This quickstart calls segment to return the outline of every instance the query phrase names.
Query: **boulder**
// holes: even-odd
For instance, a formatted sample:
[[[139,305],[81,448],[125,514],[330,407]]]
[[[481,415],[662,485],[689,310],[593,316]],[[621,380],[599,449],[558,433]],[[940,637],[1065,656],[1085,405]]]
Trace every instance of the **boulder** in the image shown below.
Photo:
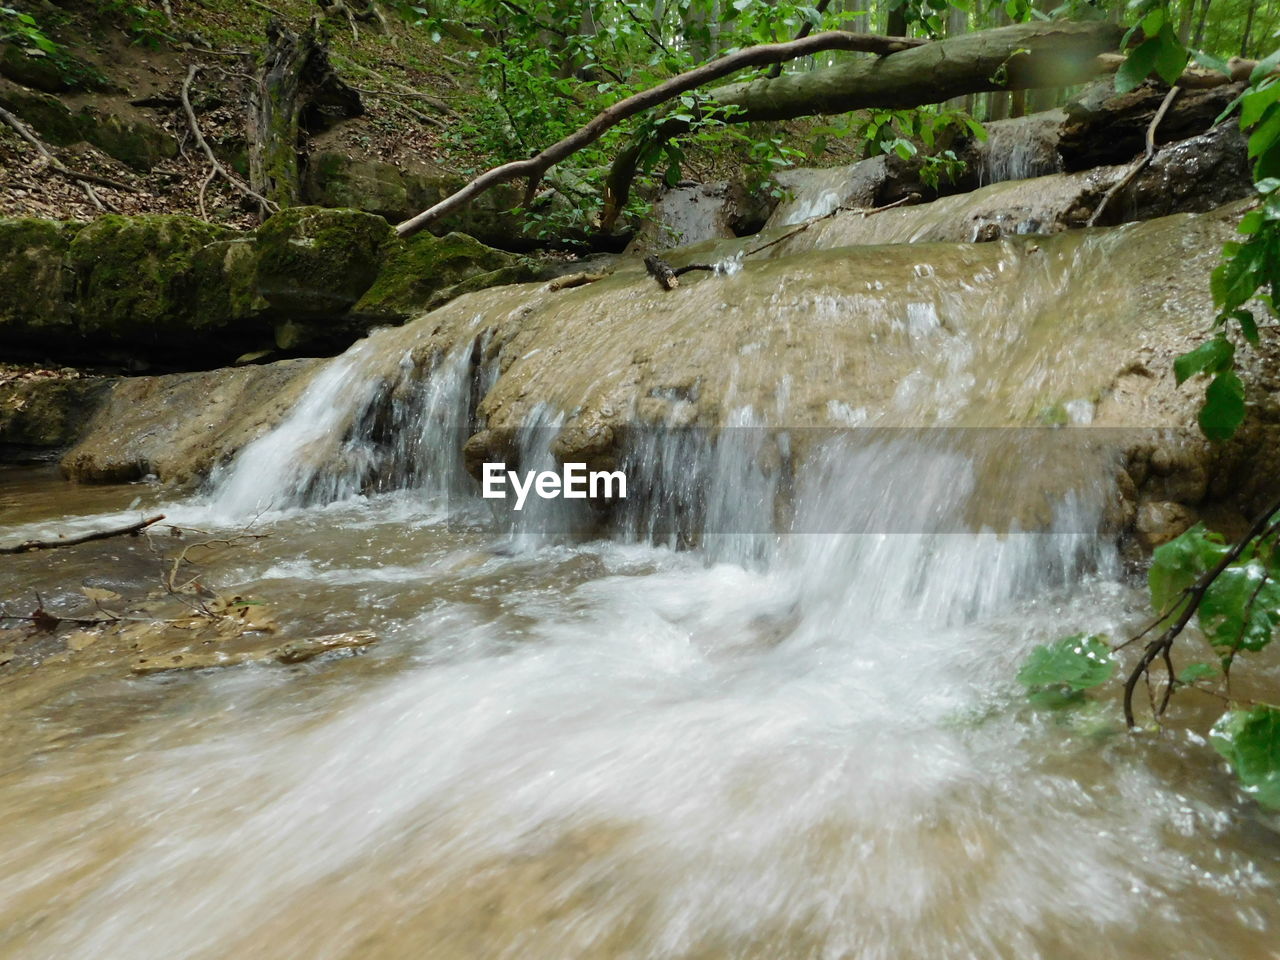
[[[332,210],[319,207],[299,207],[284,209],[267,220],[254,234],[257,248],[256,289],[273,310],[285,315],[312,318],[334,318],[344,316],[372,284],[380,271],[384,249],[395,236],[385,219],[355,210]]]
[[[303,196],[307,203],[323,207],[348,208],[375,214],[393,223],[402,221],[435,204],[462,186],[467,181],[459,175],[401,169],[395,164],[348,156],[341,151],[329,150],[314,154],[309,161],[303,183]],[[527,250],[536,245],[536,239],[523,233],[523,221],[509,212],[523,202],[523,193],[519,185],[503,185],[477,198],[465,208],[433,225],[434,233],[464,232],[489,245],[512,250]]]
[[[179,146],[173,136],[156,124],[140,118],[131,120],[89,108],[83,108],[77,117],[83,138],[114,158],[137,170],[148,171],[160,163],[177,155]]]
[[[60,339],[74,334],[75,326],[72,308],[73,276],[65,267],[65,259],[70,243],[82,228],[80,224],[34,219],[0,219],[0,342],[24,345],[44,344],[50,337]]]
[[[104,216],[87,225],[38,220],[0,220],[0,345],[60,360],[107,359],[137,368],[151,362],[197,369],[228,363],[244,355],[281,350],[315,355],[338,353],[375,324],[399,322],[474,289],[538,279],[548,274],[543,267],[458,234],[399,239],[384,219],[361,211],[305,207],[284,209],[250,234],[180,215]]]
[[[533,265],[508,253],[491,248],[464,234],[452,233],[440,237],[424,232],[407,239],[396,238],[389,246],[382,268],[373,284],[354,306],[353,313],[387,320],[402,319],[412,316],[468,290],[535,279],[536,270]],[[460,284],[468,283],[466,290],[453,290]]]
[[[0,44],[0,75],[27,87],[49,93],[58,93],[79,90],[100,90],[108,86],[105,78],[93,67],[69,54],[64,48],[55,55],[49,55],[35,48],[23,47],[13,43]]]
[[[225,326],[226,318],[203,314],[196,308],[201,301],[201,278],[207,283],[213,278],[196,270],[196,262],[207,245],[235,237],[235,231],[190,217],[175,215],[120,216],[106,215],[78,230],[67,249],[66,266],[74,276],[73,304],[79,337],[89,342],[144,346],[152,352],[169,353],[197,346],[203,335]]]
[[[315,154],[309,160],[304,178],[303,191],[307,201],[318,206],[356,209],[381,216],[395,223],[411,215],[408,189],[397,166],[391,164],[348,157],[336,151]]]
[[[215,466],[274,425],[289,411],[318,360],[296,359],[261,365],[198,372],[121,379],[113,384],[75,446],[62,458],[62,470],[69,479],[82,482],[129,482],[149,475],[178,484],[192,484],[205,476]]]
[[[35,93],[12,84],[2,83],[0,87],[0,106],[10,111],[29,126],[46,142],[55,146],[66,146],[85,141],[85,136],[81,119],[56,97],[45,93]]]
[[[728,181],[715,181],[706,183],[684,183],[664,191],[655,202],[651,211],[635,238],[637,246],[650,250],[659,250],[745,235],[758,231],[767,219],[776,200],[761,192],[751,193],[740,184]]]
[[[9,458],[23,459],[67,447],[76,441],[114,381],[109,378],[95,377],[24,377],[0,383],[0,449]]]

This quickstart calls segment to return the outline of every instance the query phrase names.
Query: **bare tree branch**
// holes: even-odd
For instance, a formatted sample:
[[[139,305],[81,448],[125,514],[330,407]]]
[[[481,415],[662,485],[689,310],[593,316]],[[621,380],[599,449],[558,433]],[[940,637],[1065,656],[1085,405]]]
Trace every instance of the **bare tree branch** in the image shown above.
[[[712,61],[620,101],[601,112],[583,127],[529,159],[516,161],[491,169],[430,208],[397,226],[397,234],[408,237],[497,185],[519,179],[526,179],[535,185],[550,167],[592,143],[613,127],[625,120],[682,94],[748,67],[766,65],[826,50],[842,50],[868,52],[885,55],[927,42],[923,41],[832,31],[784,43],[750,47]]]
[[[71,537],[61,537],[55,540],[44,541],[38,540],[30,540],[14,545],[0,547],[0,554],[16,554],[40,550],[70,546],[125,535],[136,535],[146,528],[164,519],[164,515],[160,514],[123,527],[91,532]]]

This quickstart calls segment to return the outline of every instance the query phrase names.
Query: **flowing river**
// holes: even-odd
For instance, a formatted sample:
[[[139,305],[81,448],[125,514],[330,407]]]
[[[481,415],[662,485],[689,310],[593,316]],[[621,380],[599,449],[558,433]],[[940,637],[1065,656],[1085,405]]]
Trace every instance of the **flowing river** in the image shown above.
[[[1124,734],[1114,697],[1070,715],[1032,709],[1013,677],[1031,647],[1081,629],[1123,635],[1143,620],[1146,599],[1106,520],[1114,484],[1106,453],[1072,453],[1069,484],[1026,470],[1028,443],[1066,430],[971,432],[1020,404],[984,378],[1052,384],[1064,365],[1035,338],[1035,359],[983,373],[983,349],[1021,342],[1008,317],[1036,314],[1028,276],[1115,258],[1106,233],[1088,249],[1006,250],[984,285],[926,300],[920,285],[954,289],[953,278],[911,272],[915,307],[902,306],[893,403],[824,407],[834,433],[781,433],[750,387],[759,350],[740,348],[727,368],[720,431],[640,430],[626,442],[629,499],[606,524],[550,503],[494,517],[464,470],[462,443],[497,406],[475,406],[513,367],[478,365],[498,294],[471,297],[456,313],[474,332],[424,365],[409,357],[410,328],[378,332],[315,374],[285,419],[187,499],[150,484],[105,488],[62,486],[45,467],[0,472],[4,540],[105,526],[159,505],[170,523],[216,536],[267,534],[216,554],[201,575],[269,605],[283,637],[370,630],[380,641],[359,656],[135,676],[92,643],[74,651],[50,642],[40,667],[0,677],[0,959],[227,960],[234,958],[676,958],[1260,960],[1278,955],[1280,836],[1234,789],[1202,734],[1214,705],[1191,702],[1161,736]],[[4,594],[16,605],[73,609],[83,583],[124,593],[161,582],[165,527],[152,535],[4,559]],[[513,442],[523,466],[552,463],[546,439],[565,429],[567,404],[532,403]],[[792,264],[794,282],[767,308],[783,327],[817,310],[831,289],[804,302],[802,265]],[[1035,521],[990,522],[1013,498],[1011,478],[1036,487]],[[704,302],[713,283],[776,283],[782,260],[698,283]],[[900,432],[892,411],[927,411],[929,430]],[[1084,388],[1066,418],[1087,423],[1092,405]],[[1009,272],[1025,292],[1012,299],[990,293]],[[1054,268],[1017,267],[1017,256],[1050,257]],[[1071,322],[1092,327],[1082,293]]]

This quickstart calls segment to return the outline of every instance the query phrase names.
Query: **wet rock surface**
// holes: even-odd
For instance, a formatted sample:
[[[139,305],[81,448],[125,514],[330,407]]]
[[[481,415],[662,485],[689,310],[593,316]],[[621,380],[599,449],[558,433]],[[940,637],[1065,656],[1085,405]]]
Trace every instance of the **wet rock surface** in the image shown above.
[[[317,361],[298,358],[265,365],[153,377],[133,377],[116,381],[95,414],[61,462],[65,475],[80,482],[127,482],[150,476],[177,484],[193,484],[204,478],[214,466],[274,425],[288,411]]]

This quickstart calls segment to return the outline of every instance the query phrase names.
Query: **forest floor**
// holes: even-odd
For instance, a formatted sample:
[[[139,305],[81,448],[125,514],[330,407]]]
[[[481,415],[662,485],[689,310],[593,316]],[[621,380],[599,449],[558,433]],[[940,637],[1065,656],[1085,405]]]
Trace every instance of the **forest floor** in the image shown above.
[[[177,142],[177,153],[147,170],[132,168],[87,142],[44,145],[67,166],[129,184],[136,193],[94,185],[99,205],[74,181],[51,171],[49,161],[7,124],[0,123],[0,216],[88,220],[105,213],[175,213],[202,216],[212,221],[235,227],[253,227],[257,213],[221,176],[210,178],[210,166],[193,138],[180,101],[181,85],[191,64],[203,67],[190,93],[201,131],[224,164],[246,177],[245,102],[252,57],[261,54],[268,22],[275,16],[299,31],[323,8],[307,0],[171,0],[172,21],[155,6],[128,5],[118,0],[78,0],[40,8],[39,29],[106,81],[101,90],[53,93],[70,113],[154,126]],[[354,158],[392,163],[404,169],[471,177],[499,161],[478,146],[475,134],[491,105],[480,84],[479,70],[462,43],[386,13],[382,23],[354,23],[340,13],[320,19],[335,71],[362,95],[364,115],[341,122],[300,144],[302,154],[339,149]],[[704,181],[735,176],[739,160],[730,149],[703,156],[696,146],[688,151],[688,175]],[[823,166],[859,160],[853,143],[830,138],[824,155],[806,163]],[[797,121],[783,126],[782,135],[799,144],[811,139],[812,121]],[[30,96],[32,91],[0,78],[0,104],[9,93]]]

